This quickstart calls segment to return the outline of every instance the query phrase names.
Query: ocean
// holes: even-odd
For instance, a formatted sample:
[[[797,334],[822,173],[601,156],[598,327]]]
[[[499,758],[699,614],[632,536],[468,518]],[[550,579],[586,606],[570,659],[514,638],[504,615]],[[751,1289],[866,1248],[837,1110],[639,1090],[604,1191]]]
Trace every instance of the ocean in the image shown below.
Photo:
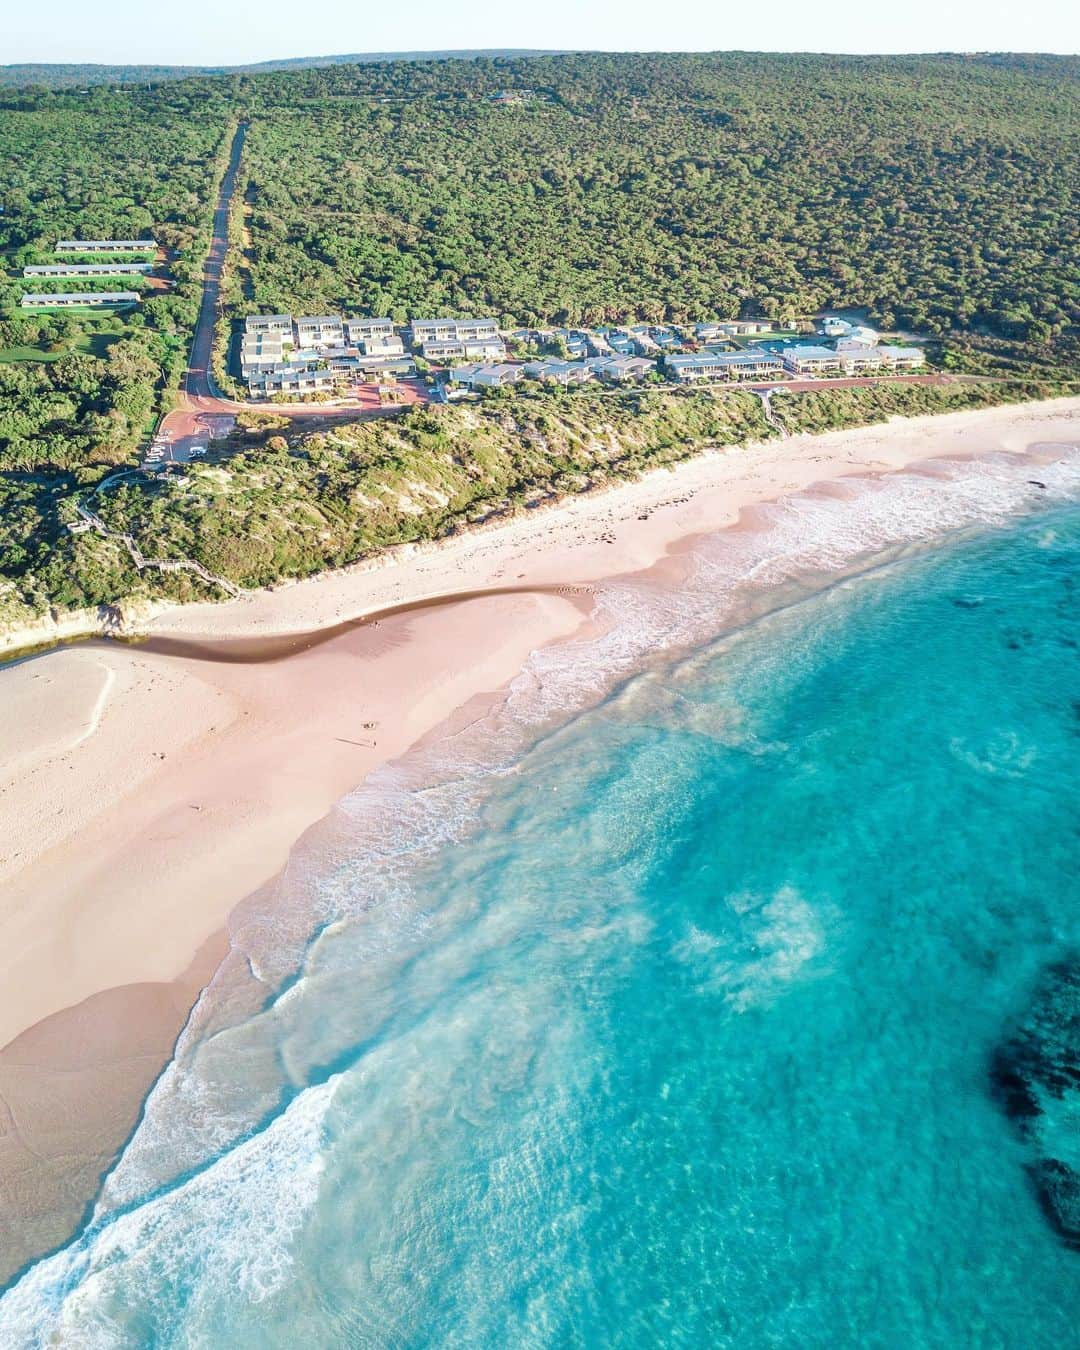
[[[1001,1091],[1001,1052],[1030,1021],[1044,979],[1080,953],[1080,451],[1048,448],[1038,464],[1006,456],[836,487],[764,508],[738,530],[693,541],[664,575],[622,579],[598,589],[594,630],[536,654],[507,695],[466,710],[451,728],[368,780],[294,850],[284,877],[235,915],[231,954],[197,1008],[81,1234],[27,1270],[0,1300],[0,1344],[13,1347],[1001,1346],[1075,1346],[1080,1315],[1080,1253],[1069,1239],[1069,1195],[1049,1194],[1040,1167],[1049,1156],[1080,1179],[1080,1093],[1049,1090],[1025,1116]]]

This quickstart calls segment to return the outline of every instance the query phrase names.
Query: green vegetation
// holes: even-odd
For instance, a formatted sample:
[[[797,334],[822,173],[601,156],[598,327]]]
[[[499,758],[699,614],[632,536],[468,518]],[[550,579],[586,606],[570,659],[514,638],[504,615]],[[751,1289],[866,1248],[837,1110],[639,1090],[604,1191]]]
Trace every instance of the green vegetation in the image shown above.
[[[895,385],[777,397],[776,412],[791,430],[811,430],[1063,391],[1080,369],[1080,60],[1049,57],[858,58],[724,54],[676,56],[596,55],[350,65],[180,80],[154,88],[0,91],[0,618],[105,603],[150,591],[186,599],[203,585],[190,575],[136,574],[124,548],[93,533],[69,534],[73,495],[136,460],[147,430],[178,384],[190,345],[215,191],[238,118],[251,123],[232,212],[214,371],[223,388],[230,319],[256,311],[494,315],[507,325],[769,315],[779,327],[826,306],[861,310],[882,327],[932,335],[932,358],[946,370],[995,378],[941,388]],[[148,556],[190,557],[246,586],[349,561],[398,542],[437,537],[478,519],[686,457],[710,441],[734,444],[775,432],[750,394],[649,388],[615,393],[589,388],[498,393],[473,406],[416,410],[394,419],[311,433],[273,412],[245,419],[231,444],[167,483],[130,479],[97,499],[112,526],[131,530]],[[163,292],[130,277],[92,279],[93,288],[140,289],[143,302],[129,313],[20,313],[26,289],[77,289],[90,280],[22,279],[24,264],[51,262],[57,237],[138,237],[150,232],[169,249],[172,288]],[[495,91],[529,87],[537,97],[497,105]]]
[[[457,311],[528,323],[807,314],[826,306],[863,306],[884,325],[935,333],[988,331],[1038,345],[1050,361],[1076,350],[1067,331],[1080,317],[1080,117],[1079,62],[1072,58],[859,58],[722,54],[565,58],[320,70],[256,82],[248,150],[251,309],[415,314]],[[544,90],[548,99],[504,108],[490,102],[493,90],[527,84]]]
[[[8,271],[0,280],[0,353],[0,413],[0,472],[73,472],[84,479],[115,465],[133,461],[153,414],[181,377],[198,304],[213,192],[231,129],[224,91],[198,93],[183,86],[171,86],[167,93],[115,95],[100,89],[86,96],[27,91],[0,98],[0,248]],[[54,241],[67,237],[141,237],[150,232],[175,253],[171,290],[151,290],[143,277],[23,278],[23,265],[55,262]],[[120,311],[19,309],[23,293],[81,290],[137,290],[144,296],[138,308]]]
[[[733,391],[658,388],[608,392],[590,386],[570,391],[530,385],[488,395],[479,404],[420,408],[401,415],[304,434],[290,446],[288,419],[272,411],[243,413],[228,446],[214,445],[211,456],[181,477],[163,481],[127,480],[98,499],[97,508],[111,528],[130,532],[147,557],[196,559],[212,572],[249,587],[359,560],[395,544],[436,539],[470,525],[690,458],[708,444],[735,445],[776,436],[754,395]],[[85,607],[148,594],[185,599],[219,597],[190,574],[136,573],[123,547],[92,532],[73,536],[66,531],[73,483],[0,480],[0,577],[0,621],[24,620],[51,606]],[[906,385],[788,394],[776,400],[776,411],[791,430],[823,430],[910,415],[992,405],[1005,397],[1036,398],[1057,390],[1034,382],[1015,387],[989,383],[941,387]]]

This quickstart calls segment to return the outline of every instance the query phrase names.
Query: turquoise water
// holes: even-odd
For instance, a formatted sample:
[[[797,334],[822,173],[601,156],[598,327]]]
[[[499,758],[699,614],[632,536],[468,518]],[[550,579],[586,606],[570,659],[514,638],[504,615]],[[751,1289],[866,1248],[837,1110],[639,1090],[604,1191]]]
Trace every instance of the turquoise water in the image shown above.
[[[700,545],[691,578],[670,593],[617,589],[605,602],[617,619],[607,636],[537,661],[499,713],[368,784],[296,853],[271,915],[264,897],[236,927],[237,961],[203,1005],[82,1237],[33,1269],[0,1302],[0,1339],[5,1345],[260,1346],[1051,1346],[1078,1343],[1080,1258],[1050,1230],[1025,1170],[1028,1152],[989,1090],[988,1063],[1047,964],[1080,947],[1077,750],[1080,746],[1080,507],[1044,499],[1016,466],[1001,465],[974,495],[970,479],[911,480],[862,505],[842,493],[775,514],[751,540]],[[816,582],[789,585],[786,607],[717,636],[732,548],[744,550],[743,586],[816,563]],[[782,538],[835,540],[835,521],[858,513],[849,556],[872,541],[893,550],[828,577],[839,558],[781,547]],[[586,708],[566,724],[550,712],[572,686]]]

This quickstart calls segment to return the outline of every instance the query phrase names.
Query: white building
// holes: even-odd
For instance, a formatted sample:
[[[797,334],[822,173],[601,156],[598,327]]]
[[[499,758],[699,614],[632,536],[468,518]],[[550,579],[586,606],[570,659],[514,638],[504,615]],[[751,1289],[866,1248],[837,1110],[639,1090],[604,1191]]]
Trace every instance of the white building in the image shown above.
[[[265,369],[282,364],[284,360],[284,333],[276,330],[261,330],[253,332],[245,333],[241,346],[240,358],[242,374],[246,380],[252,372]]]
[[[95,252],[152,252],[157,250],[156,240],[151,239],[140,240],[59,240],[54,248],[56,252],[90,253]]]
[[[291,315],[283,314],[275,315],[250,315],[245,320],[245,333],[268,332],[277,332],[288,335],[290,341],[292,340],[293,328],[293,320]]]
[[[286,364],[251,372],[249,385],[252,395],[267,397],[277,394],[306,394],[332,389],[335,375],[328,369]]]
[[[768,379],[779,377],[784,369],[782,359],[770,352],[755,350],[715,353],[707,352],[690,355],[666,357],[667,370],[682,384],[717,380],[741,380]]]
[[[391,318],[351,318],[344,321],[345,332],[347,340],[350,345],[361,345],[371,339],[382,337],[391,337],[395,331]]]
[[[499,335],[498,325],[493,318],[481,319],[450,319],[414,320],[410,327],[412,345],[421,347],[430,342],[461,342],[498,339]]]
[[[925,364],[925,352],[920,348],[885,345],[877,347],[876,351],[885,364],[897,369],[906,368],[919,368]]]
[[[423,341],[421,348],[421,353],[425,360],[438,362],[459,359],[482,362],[501,361],[506,355],[506,347],[497,335],[493,337],[484,337],[472,339],[435,339]]]
[[[366,357],[385,356],[400,357],[404,355],[404,345],[402,339],[391,332],[390,334],[372,334],[355,343]],[[350,342],[355,341],[350,337]]]
[[[532,379],[566,385],[585,382],[593,378],[595,373],[589,362],[581,361],[536,360],[524,363],[524,374]]]
[[[54,294],[26,294],[21,297],[21,308],[45,307],[52,308],[93,306],[100,307],[139,304],[140,296],[135,292],[114,291],[86,293],[73,292]]]
[[[641,357],[629,356],[616,356],[609,358],[591,358],[586,363],[598,377],[612,382],[621,383],[640,381],[656,369],[656,363]]]
[[[317,349],[329,347],[339,347],[344,344],[345,338],[343,323],[339,315],[299,317],[295,320],[294,329],[297,348]]]
[[[874,329],[864,325],[850,326],[849,331],[838,339],[836,345],[837,351],[855,351],[876,346],[880,339],[880,334]]]
[[[28,265],[23,268],[23,276],[36,276],[119,275],[147,274],[153,271],[154,264],[143,262],[114,262],[101,264],[78,264]]]
[[[481,388],[500,387],[516,383],[525,378],[525,368],[517,364],[475,364],[458,368],[451,372],[450,377],[452,383],[475,389]]]
[[[840,371],[843,366],[843,358],[838,352],[826,347],[811,345],[797,345],[782,351],[781,356],[785,369],[794,374],[821,374],[830,371]]]

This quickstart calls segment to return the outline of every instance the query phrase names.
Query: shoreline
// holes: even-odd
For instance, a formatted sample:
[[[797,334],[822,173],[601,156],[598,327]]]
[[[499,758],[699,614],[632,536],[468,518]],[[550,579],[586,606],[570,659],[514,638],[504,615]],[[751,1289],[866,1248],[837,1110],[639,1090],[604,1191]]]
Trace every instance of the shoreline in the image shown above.
[[[441,542],[234,601],[166,609],[144,624],[148,644],[79,643],[0,669],[11,709],[0,792],[0,838],[17,842],[0,856],[2,965],[7,996],[0,1018],[1,1191],[6,1200],[0,1279],[74,1227],[100,1173],[128,1133],[222,947],[224,924],[239,904],[280,873],[295,842],[372,770],[428,737],[471,701],[507,686],[532,651],[580,632],[592,582],[644,571],[681,552],[693,536],[726,530],[750,508],[845,478],[876,477],[934,460],[1027,449],[1041,442],[1080,440],[1080,398],[916,419],[700,455],[675,467]],[[291,634],[299,646],[276,657],[252,654]],[[222,660],[219,652],[235,643],[249,650]],[[72,1047],[89,1048],[73,1073]],[[176,643],[174,651],[154,650],[154,640]]]
[[[888,441],[909,446],[912,462],[933,455],[919,444],[932,432],[967,437],[983,428],[992,436],[1000,425],[1046,418],[1080,421],[1080,396],[1062,396],[1046,400],[914,417],[895,416],[886,422],[732,446],[705,445],[686,459],[648,471],[639,478],[614,480],[583,492],[552,497],[521,513],[496,516],[431,542],[394,545],[369,558],[300,578],[286,578],[228,601],[180,603],[144,598],[119,602],[125,614],[122,628],[103,621],[95,610],[72,611],[57,618],[48,616],[0,633],[0,669],[93,639],[112,637],[134,642],[150,634],[229,636],[307,632],[402,605],[453,599],[456,591],[428,584],[418,591],[415,583],[439,568],[424,566],[423,559],[470,559],[487,551],[484,545],[493,540],[511,545],[547,531],[543,527],[551,518],[589,520],[641,500],[653,510],[669,504],[659,486],[681,483],[695,493],[711,485],[717,461],[742,461],[749,469],[783,466],[794,458],[804,463],[797,453],[816,446],[826,451],[871,445],[884,437],[883,458],[877,465],[864,463],[857,454],[850,460],[852,473],[901,469],[907,461],[891,452]],[[774,486],[774,497],[809,486],[815,480],[800,473],[797,481]],[[738,510],[719,523],[710,521],[701,532],[737,522]],[[565,585],[565,577],[548,573],[541,584]],[[593,569],[579,580],[598,580],[608,573]],[[408,573],[406,586],[393,584],[399,573]],[[1020,435],[1012,448],[1025,448],[1026,438]],[[379,582],[386,571],[394,575],[385,585]],[[746,504],[769,499],[753,496]]]

